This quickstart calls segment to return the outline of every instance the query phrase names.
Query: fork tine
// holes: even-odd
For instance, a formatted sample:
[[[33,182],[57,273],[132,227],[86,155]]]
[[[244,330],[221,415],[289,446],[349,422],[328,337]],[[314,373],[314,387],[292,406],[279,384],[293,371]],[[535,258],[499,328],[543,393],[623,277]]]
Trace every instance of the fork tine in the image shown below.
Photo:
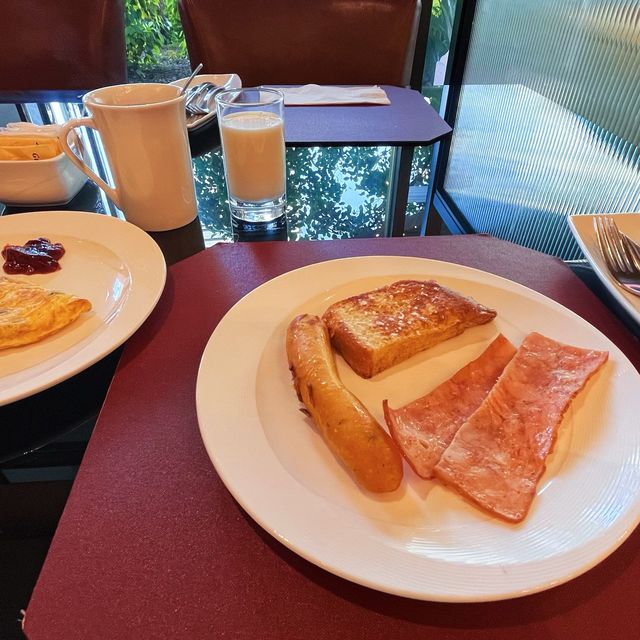
[[[604,216],[599,219],[604,239],[611,255],[617,270],[624,269],[624,265],[621,258],[619,250],[612,232],[609,218]]]
[[[607,268],[619,286],[635,295],[640,296],[640,253],[631,240],[619,230],[614,220],[607,216],[596,216],[593,220],[594,228],[599,247]]]
[[[604,243],[603,234],[601,227],[601,223],[599,217],[595,216],[593,219],[593,225],[598,245],[600,252],[603,256],[608,265],[609,261],[608,248]]]
[[[599,217],[594,217],[594,226],[599,247],[605,261],[607,268],[612,272],[618,271],[618,265],[612,249],[611,244],[606,233],[602,219]]]
[[[640,256],[637,249],[627,236],[621,233],[620,234],[622,243],[625,249],[625,251],[630,267],[630,273],[636,274],[640,274]]]
[[[640,275],[640,247],[627,235],[623,232],[619,230],[619,228],[614,220],[612,220],[612,224],[616,227],[627,256],[634,273]]]
[[[621,256],[625,271],[631,274],[636,273],[640,270],[639,266],[640,262],[637,252],[625,235],[621,233],[614,219],[612,218],[607,218],[606,223],[611,232],[612,236],[614,237],[616,246]]]
[[[197,106],[198,105],[190,104],[192,105],[187,105],[186,108],[187,112],[192,115],[203,115],[209,112],[207,112],[207,111]]]
[[[628,247],[629,251],[633,257],[634,264],[636,269],[640,272],[640,253],[636,244],[633,243],[630,238],[623,234],[623,240],[626,246]]]
[[[188,92],[185,107],[186,111],[191,115],[203,115],[207,113],[207,111],[201,108],[199,104],[202,97],[209,92],[213,84],[209,82],[205,82],[191,88]]]
[[[606,237],[619,269],[623,271],[628,271],[633,268],[628,259],[627,253],[623,243],[621,235],[615,223],[609,216],[601,218]]]

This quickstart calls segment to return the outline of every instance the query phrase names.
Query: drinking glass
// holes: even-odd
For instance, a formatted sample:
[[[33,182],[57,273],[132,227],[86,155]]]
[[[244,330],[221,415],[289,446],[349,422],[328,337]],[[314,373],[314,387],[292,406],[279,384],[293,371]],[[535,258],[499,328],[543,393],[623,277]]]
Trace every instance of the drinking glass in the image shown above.
[[[222,145],[225,175],[232,218],[241,223],[275,225],[284,215],[286,202],[285,171],[284,110],[282,93],[274,89],[258,87],[226,90],[217,94],[215,98]]]

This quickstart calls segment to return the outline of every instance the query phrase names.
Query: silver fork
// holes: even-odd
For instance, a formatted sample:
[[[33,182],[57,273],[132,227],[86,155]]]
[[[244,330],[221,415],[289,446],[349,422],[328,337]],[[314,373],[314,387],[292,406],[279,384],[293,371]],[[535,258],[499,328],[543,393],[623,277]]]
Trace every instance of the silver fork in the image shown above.
[[[635,295],[640,296],[640,254],[634,245],[618,228],[613,218],[606,216],[594,216],[594,227],[600,249],[608,269],[616,281],[621,287]]]
[[[209,94],[211,90],[217,88],[217,86],[209,82],[205,82],[192,89],[187,98],[185,108],[189,115],[205,115],[209,111],[200,106],[202,101],[202,97]]]
[[[211,109],[210,103],[213,96],[225,87],[211,83],[207,83],[208,85],[207,89],[198,95],[192,104],[187,109],[191,115],[206,115],[210,113]]]

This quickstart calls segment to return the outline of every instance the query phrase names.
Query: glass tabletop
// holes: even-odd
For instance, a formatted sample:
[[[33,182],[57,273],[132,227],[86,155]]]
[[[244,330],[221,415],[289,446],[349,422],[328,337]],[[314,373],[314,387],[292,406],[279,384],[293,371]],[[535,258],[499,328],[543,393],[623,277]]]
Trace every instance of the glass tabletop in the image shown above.
[[[287,228],[279,232],[278,239],[329,239],[391,235],[391,216],[394,181],[394,170],[398,148],[386,145],[351,145],[309,146],[287,146]],[[232,227],[227,201],[227,195],[216,120],[190,134],[194,177],[204,246],[241,239]],[[404,223],[404,235],[419,235],[427,196],[432,148],[428,146],[415,146],[410,178],[409,195]],[[20,104],[21,118],[35,122],[64,122],[71,118],[85,115],[83,106],[74,101],[28,102]],[[37,208],[87,210],[114,215],[122,215],[101,191],[88,182],[74,199],[66,205]],[[82,130],[88,163],[102,177],[110,181],[108,163],[98,136],[91,130]],[[35,209],[7,206],[7,214]]]
[[[387,147],[359,148],[332,147],[328,148],[287,148],[287,193],[288,197],[286,238],[290,240],[385,236],[388,211],[388,196],[391,149]],[[226,200],[227,195],[220,147],[193,158],[193,168],[200,219],[205,246],[235,240]],[[120,216],[120,212],[93,183],[87,182],[77,195],[67,204],[44,207],[22,207],[10,205],[5,208],[7,214],[36,210],[83,210]],[[419,225],[419,212],[415,212],[416,233]]]

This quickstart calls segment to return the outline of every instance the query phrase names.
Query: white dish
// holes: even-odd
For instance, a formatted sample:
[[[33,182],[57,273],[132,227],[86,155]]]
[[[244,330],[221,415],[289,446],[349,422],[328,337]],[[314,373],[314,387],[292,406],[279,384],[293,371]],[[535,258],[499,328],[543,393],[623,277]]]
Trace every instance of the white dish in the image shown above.
[[[195,76],[191,84],[192,87],[205,82],[210,82],[217,85],[222,86],[226,89],[239,88],[243,85],[240,78],[237,74],[201,74]],[[214,108],[209,114],[187,122],[187,129],[191,132],[197,131],[217,118],[216,113]],[[183,78],[170,83],[177,86],[182,86],[189,78]]]
[[[86,176],[78,169],[65,154],[61,153],[53,158],[40,160],[28,160],[0,161],[0,200],[6,204],[24,206],[47,205],[55,205],[67,203],[77,194],[87,180]]]
[[[636,426],[640,407],[640,376],[620,350],[590,324],[555,302],[516,283],[474,269],[425,259],[398,257],[366,257],[331,261],[292,271],[264,284],[239,301],[218,324],[203,354],[197,381],[196,402],[202,438],[215,468],[233,496],[262,527],[290,549],[328,571],[370,588],[418,599],[442,601],[488,601],[520,596],[546,589],[577,576],[604,559],[632,532],[640,518],[640,429]],[[421,480],[406,467],[402,487],[392,494],[377,496],[361,491],[334,458],[300,410],[286,363],[284,340],[287,324],[297,312],[320,313],[334,300],[405,277],[433,278],[498,310],[496,321],[473,329],[370,380],[359,379],[339,357],[338,366],[343,381],[382,422],[381,401],[386,397],[394,407],[418,397],[478,355],[499,330],[518,345],[531,329],[573,345],[608,350],[611,359],[570,407],[529,516],[518,526],[495,520],[436,483]]]
[[[22,280],[86,298],[91,301],[93,308],[65,329],[37,343],[0,351],[0,406],[28,396],[54,385],[82,371],[114,350],[133,334],[155,307],[165,285],[166,267],[162,252],[150,236],[130,223],[105,215],[81,212],[50,211],[46,212],[17,214],[0,218],[0,239],[3,244],[22,244],[28,240],[42,236],[63,244],[67,251],[61,260],[61,269],[51,274],[33,275],[9,275],[11,279]]]
[[[620,288],[608,271],[598,245],[593,224],[595,218],[600,216],[596,215],[577,215],[569,216],[569,225],[573,234],[594,271],[603,284],[635,321],[640,325],[640,298]],[[616,222],[620,229],[633,240],[640,244],[640,214],[610,214],[615,216]]]

